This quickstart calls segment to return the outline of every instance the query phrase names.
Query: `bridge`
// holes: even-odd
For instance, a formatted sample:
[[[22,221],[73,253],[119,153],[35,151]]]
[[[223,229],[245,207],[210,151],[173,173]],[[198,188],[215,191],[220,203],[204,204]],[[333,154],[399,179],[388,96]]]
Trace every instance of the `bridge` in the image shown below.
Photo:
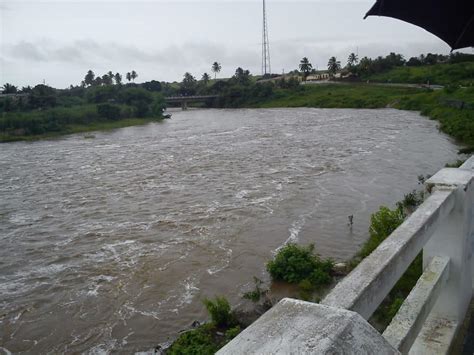
[[[446,354],[451,351],[454,340],[459,334],[470,308],[473,293],[474,201],[474,157],[470,157],[460,168],[444,168],[425,182],[426,197],[422,205],[328,294],[320,304],[285,298],[247,328],[217,353],[221,354]],[[422,250],[423,254],[423,274],[386,329],[382,334],[370,325],[367,321],[416,257]]]
[[[195,102],[206,102],[206,101],[214,99],[218,97],[218,95],[199,95],[197,96],[175,96],[165,97],[166,104],[167,103],[181,103],[181,106],[183,110],[187,110],[187,107],[188,103]]]

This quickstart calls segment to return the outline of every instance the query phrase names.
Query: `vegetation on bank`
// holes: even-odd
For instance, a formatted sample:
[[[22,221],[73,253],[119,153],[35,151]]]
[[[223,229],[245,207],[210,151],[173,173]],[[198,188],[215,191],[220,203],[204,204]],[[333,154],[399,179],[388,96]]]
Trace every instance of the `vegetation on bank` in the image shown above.
[[[0,99],[0,142],[33,139],[48,137],[71,133],[101,129],[123,127],[127,125],[139,124],[152,119],[161,119],[165,105],[164,97],[158,92],[154,92],[131,84],[124,85],[116,84],[72,88],[63,92],[41,84],[29,89],[25,89],[26,92],[19,96],[8,96]]]
[[[166,353],[171,355],[194,354],[213,354],[241,332],[241,326],[234,312],[232,312],[229,302],[223,297],[216,297],[214,300],[206,299],[203,302],[211,318],[210,322],[199,326],[195,329],[190,330],[183,333],[174,341],[170,348],[166,350]]]
[[[403,200],[397,203],[397,207],[393,210],[385,206],[381,206],[380,209],[371,216],[369,231],[369,237],[355,257],[351,262],[351,267],[357,266],[360,262],[377,248],[422,202],[423,198],[417,190],[405,195]],[[370,320],[374,325],[381,330],[386,328],[418,280],[422,273],[422,253],[420,253],[411,264],[374,313]]]
[[[266,268],[273,281],[284,281],[293,284],[297,284],[299,288],[301,298],[305,300],[311,300],[313,292],[317,290],[319,287],[329,285],[333,280],[333,276],[334,262],[330,259],[321,259],[319,255],[315,254],[313,244],[306,247],[290,243],[280,249],[273,259],[268,262]]]
[[[462,62],[464,63],[444,64],[438,64],[419,66],[400,66],[394,67],[387,71],[365,76],[364,79],[376,82],[393,83],[430,84],[446,85],[446,86],[455,84],[460,85],[469,86],[474,83],[474,62]]]

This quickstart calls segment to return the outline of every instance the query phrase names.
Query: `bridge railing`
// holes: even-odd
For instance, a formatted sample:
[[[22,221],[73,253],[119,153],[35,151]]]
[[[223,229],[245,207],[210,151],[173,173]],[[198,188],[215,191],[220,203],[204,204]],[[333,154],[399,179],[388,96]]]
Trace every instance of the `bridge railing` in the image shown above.
[[[473,227],[474,211],[474,156],[458,168],[444,168],[424,183],[428,196],[419,208],[347,276],[339,282],[320,304],[287,299],[281,301],[222,349],[218,354],[305,353],[361,353],[384,354],[400,353],[421,354],[443,354],[447,353],[468,311],[473,291],[473,264],[472,253],[474,245]],[[423,254],[423,274],[383,334],[378,333],[367,321],[421,250]]]

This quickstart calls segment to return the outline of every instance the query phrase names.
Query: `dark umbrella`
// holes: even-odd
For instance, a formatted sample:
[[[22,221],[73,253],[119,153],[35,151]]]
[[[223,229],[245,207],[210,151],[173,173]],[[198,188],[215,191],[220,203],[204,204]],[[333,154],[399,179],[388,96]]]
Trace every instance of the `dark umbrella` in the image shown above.
[[[451,46],[452,50],[467,47],[474,46],[474,0],[378,0],[367,13],[364,19],[368,16],[387,16],[405,21],[423,28],[439,37]]]

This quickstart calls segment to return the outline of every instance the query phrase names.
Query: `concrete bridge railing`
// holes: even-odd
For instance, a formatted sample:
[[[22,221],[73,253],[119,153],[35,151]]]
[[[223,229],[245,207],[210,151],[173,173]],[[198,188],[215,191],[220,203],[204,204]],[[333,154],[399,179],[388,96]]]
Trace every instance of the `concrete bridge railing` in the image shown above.
[[[376,354],[446,354],[467,313],[473,292],[473,272],[474,222],[474,156],[458,168],[444,168],[425,182],[425,188],[429,195],[421,206],[378,247],[332,290],[320,304],[311,303],[287,298],[280,302],[218,352],[218,354]],[[367,321],[421,250],[423,253],[424,272],[390,324],[381,335]]]

